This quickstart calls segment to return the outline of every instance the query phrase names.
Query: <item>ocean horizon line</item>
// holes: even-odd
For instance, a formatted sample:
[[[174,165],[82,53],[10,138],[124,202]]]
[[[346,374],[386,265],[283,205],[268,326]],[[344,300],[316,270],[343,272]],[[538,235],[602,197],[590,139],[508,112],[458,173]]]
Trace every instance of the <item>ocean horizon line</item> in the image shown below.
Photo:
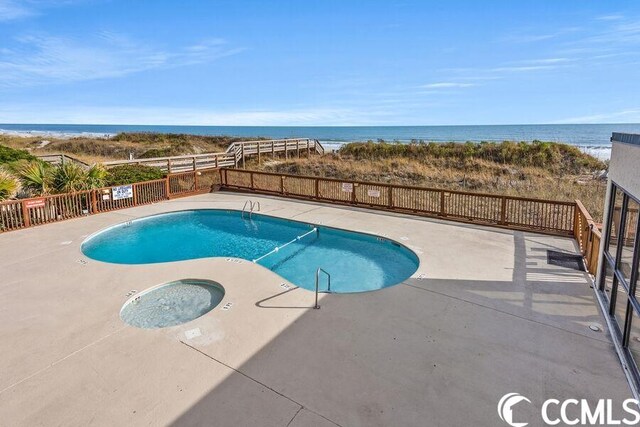
[[[640,122],[609,122],[587,123],[512,123],[486,124],[397,124],[375,125],[267,125],[227,125],[209,124],[205,125],[201,124],[153,124],[137,123],[133,124],[111,123],[41,123],[26,122],[22,123],[0,123],[0,127],[3,126],[113,126],[124,127],[128,126],[135,127],[175,127],[228,128],[396,128],[400,127],[404,128],[433,127],[485,127],[498,126],[502,127],[519,126],[597,126],[608,125],[612,126],[621,125],[625,126],[630,125],[640,125]]]

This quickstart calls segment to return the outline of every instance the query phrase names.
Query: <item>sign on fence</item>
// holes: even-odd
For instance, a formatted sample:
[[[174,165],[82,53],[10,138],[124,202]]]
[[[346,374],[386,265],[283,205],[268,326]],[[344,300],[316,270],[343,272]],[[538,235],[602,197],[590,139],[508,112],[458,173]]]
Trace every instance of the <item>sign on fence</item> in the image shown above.
[[[370,189],[367,192],[367,193],[369,197],[378,198],[380,197],[380,190]]]
[[[114,187],[112,188],[113,200],[119,200],[133,198],[133,186],[131,185],[124,185],[126,186],[122,186]]]
[[[45,207],[45,198],[39,198],[37,199],[29,200],[25,201],[25,206],[27,209],[32,208],[38,208]]]
[[[342,183],[342,190],[343,192],[347,192],[349,193],[353,192],[353,183]]]

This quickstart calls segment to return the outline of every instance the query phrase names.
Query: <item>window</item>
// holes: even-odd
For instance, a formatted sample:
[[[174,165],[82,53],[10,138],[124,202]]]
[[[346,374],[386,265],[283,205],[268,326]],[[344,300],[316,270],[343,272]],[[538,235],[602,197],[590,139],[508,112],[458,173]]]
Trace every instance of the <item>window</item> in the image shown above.
[[[631,321],[631,328],[629,338],[629,344],[628,348],[636,364],[636,366],[640,366],[640,318],[637,313],[634,312]]]
[[[624,329],[626,312],[628,300],[628,295],[625,289],[622,284],[618,284],[617,290],[617,294],[615,300],[615,305],[613,313],[621,335],[622,336]]]
[[[613,270],[605,260],[603,265],[602,276],[603,282],[601,286],[603,290],[604,288],[606,298],[609,301],[611,297],[611,292],[613,288],[614,284],[614,274]]]
[[[618,237],[619,231],[622,225],[622,208],[624,197],[624,193],[614,184],[611,195],[612,199],[611,202],[613,207],[609,214],[609,228],[610,234],[607,251],[612,259],[616,259],[616,254],[618,243]]]
[[[629,197],[626,208],[625,222],[623,230],[623,235],[618,238],[619,243],[622,247],[621,256],[618,262],[618,268],[626,280],[630,281],[635,244],[638,225],[638,219],[639,203]]]
[[[635,309],[640,307],[638,303],[640,292],[640,275],[638,271],[640,264],[640,243],[638,239],[640,235],[640,203],[632,196],[626,193],[614,183],[612,183],[611,198],[607,211],[607,228],[605,232],[605,252],[599,285],[599,291],[609,302],[609,315],[615,324],[618,334],[613,334],[627,350],[626,355],[627,362],[635,368],[640,382],[640,323],[640,313]],[[625,339],[625,332],[629,334]],[[629,324],[626,323],[629,316]]]

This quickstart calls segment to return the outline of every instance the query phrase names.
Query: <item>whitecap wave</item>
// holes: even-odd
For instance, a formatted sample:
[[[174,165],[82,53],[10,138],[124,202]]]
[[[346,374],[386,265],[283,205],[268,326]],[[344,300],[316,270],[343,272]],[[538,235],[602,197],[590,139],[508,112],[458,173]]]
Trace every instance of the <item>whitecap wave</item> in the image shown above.
[[[81,137],[96,138],[102,138],[107,139],[117,135],[112,133],[81,132],[43,131],[39,130],[15,130],[1,129],[0,127],[0,134],[10,136],[27,138],[36,137],[62,139],[68,139]]]

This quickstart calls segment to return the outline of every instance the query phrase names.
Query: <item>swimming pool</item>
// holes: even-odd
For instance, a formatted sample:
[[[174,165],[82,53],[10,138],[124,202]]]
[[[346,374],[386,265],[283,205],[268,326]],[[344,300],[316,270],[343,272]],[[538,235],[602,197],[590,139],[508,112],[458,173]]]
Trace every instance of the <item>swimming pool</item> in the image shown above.
[[[86,256],[99,261],[123,264],[147,264],[213,257],[233,257],[255,262],[273,271],[297,286],[310,290],[315,290],[315,273],[319,267],[331,274],[331,291],[337,293],[360,292],[380,289],[400,283],[410,277],[418,268],[419,260],[413,252],[401,244],[385,238],[254,213],[251,218],[242,217],[241,212],[232,210],[202,209],[173,212],[141,218],[105,229],[89,237],[82,245],[82,251]],[[321,282],[321,289],[326,290],[327,283],[325,278]]]

